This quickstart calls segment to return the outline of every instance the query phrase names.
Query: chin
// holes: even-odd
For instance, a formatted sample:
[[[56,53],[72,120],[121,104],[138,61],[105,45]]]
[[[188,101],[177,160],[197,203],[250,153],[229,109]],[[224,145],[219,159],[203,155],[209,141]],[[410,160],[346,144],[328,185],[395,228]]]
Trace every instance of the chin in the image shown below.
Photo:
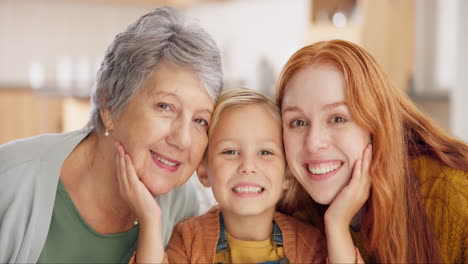
[[[164,184],[155,184],[150,187],[149,190],[153,196],[153,197],[157,197],[159,195],[163,195],[169,193],[169,192],[177,187],[175,184],[166,184],[162,183]]]
[[[242,206],[242,208],[232,208],[231,212],[232,212],[237,215],[245,217],[262,215],[262,214],[266,212],[271,208],[266,208],[258,206]]]
[[[331,194],[333,193],[316,194],[314,195],[309,192],[309,194],[314,201],[319,204],[324,205],[330,205],[333,201],[336,196],[336,193]]]

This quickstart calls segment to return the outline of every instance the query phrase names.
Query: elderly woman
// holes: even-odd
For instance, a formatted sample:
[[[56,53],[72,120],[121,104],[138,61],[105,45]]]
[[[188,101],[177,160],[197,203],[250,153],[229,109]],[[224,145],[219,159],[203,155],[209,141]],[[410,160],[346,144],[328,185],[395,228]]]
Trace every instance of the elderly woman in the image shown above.
[[[140,180],[158,202],[162,212],[163,233],[166,242],[175,223],[196,213],[197,201],[192,185],[182,185],[190,178],[200,161],[207,144],[207,128],[217,96],[222,86],[222,72],[219,52],[212,38],[198,26],[186,24],[178,10],[168,7],[162,7],[142,17],[117,36],[108,48],[98,74],[92,97],[93,108],[87,129],[62,134],[46,135],[12,142],[0,147],[0,262],[94,262],[118,263],[128,261],[136,247],[139,225],[131,207],[122,195],[116,177],[118,167],[115,162],[116,146],[124,150],[127,157],[131,159]]]

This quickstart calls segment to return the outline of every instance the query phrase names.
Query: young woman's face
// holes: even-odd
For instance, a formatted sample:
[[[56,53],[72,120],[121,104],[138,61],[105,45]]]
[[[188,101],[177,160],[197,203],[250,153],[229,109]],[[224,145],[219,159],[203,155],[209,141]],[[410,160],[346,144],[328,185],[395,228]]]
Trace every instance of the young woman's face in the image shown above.
[[[364,148],[370,141],[370,134],[353,121],[346,105],[344,91],[344,76],[336,67],[329,65],[310,65],[299,71],[290,79],[285,88],[285,94],[282,102],[283,134],[287,162],[296,178],[315,201],[320,204],[330,204],[336,196],[349,182],[355,162],[362,157]]]
[[[234,107],[223,111],[210,137],[206,162],[206,173],[215,197],[222,208],[224,214],[240,216],[255,216],[273,213],[276,204],[282,192],[286,186],[284,181],[285,165],[281,133],[281,125],[264,105],[253,104]]]

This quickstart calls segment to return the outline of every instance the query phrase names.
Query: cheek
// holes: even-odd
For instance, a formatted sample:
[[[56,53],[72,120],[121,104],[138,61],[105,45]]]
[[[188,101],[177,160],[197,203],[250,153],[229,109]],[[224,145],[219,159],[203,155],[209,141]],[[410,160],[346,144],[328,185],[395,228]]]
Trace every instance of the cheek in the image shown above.
[[[212,158],[208,160],[207,165],[207,176],[212,188],[216,187],[216,185],[218,181],[215,176],[221,172],[219,171],[227,173],[226,166],[226,164],[222,159]]]
[[[213,193],[216,197],[219,197],[219,195],[222,195],[225,191],[224,187],[227,185],[225,181],[227,181],[221,177],[223,175],[220,175],[220,170],[222,170],[222,168],[218,168],[218,170],[209,172],[208,175],[208,180],[211,186],[211,189]]]
[[[284,132],[283,137],[285,155],[288,162],[289,163],[295,162],[298,158],[299,154],[301,151],[303,144],[300,143],[303,142],[303,141],[300,135],[298,134],[288,132]]]
[[[352,165],[357,160],[362,158],[363,152],[365,148],[370,141],[370,135],[360,127],[354,127],[346,131],[344,130],[339,132],[335,139],[337,145],[341,146],[342,150],[349,160]]]
[[[273,172],[279,174],[280,176],[281,180],[284,174],[286,165],[286,160],[285,162],[284,158],[277,157],[271,161],[271,164],[267,164],[266,167],[266,169],[268,169]]]
[[[199,135],[195,135],[191,138],[195,139],[192,142],[191,149],[190,151],[192,159],[198,162],[200,161],[207,147],[208,141],[208,139],[206,135],[202,135],[198,134]]]

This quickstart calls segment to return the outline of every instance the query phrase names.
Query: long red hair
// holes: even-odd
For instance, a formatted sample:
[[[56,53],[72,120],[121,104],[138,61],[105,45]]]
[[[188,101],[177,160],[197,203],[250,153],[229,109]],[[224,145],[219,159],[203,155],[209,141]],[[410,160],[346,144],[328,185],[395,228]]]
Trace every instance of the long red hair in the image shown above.
[[[312,64],[330,64],[335,66],[343,73],[345,81],[345,94],[347,106],[354,120],[371,134],[373,145],[372,163],[369,170],[372,181],[372,192],[368,202],[369,210],[360,232],[360,238],[375,261],[384,263],[433,262],[441,262],[438,245],[423,207],[420,195],[418,179],[411,167],[412,158],[421,155],[428,155],[451,167],[462,170],[468,170],[468,146],[462,142],[450,137],[432,121],[421,113],[404,93],[393,85],[383,70],[371,55],[356,44],[341,40],[314,43],[301,49],[290,58],[284,67],[278,82],[276,95],[277,103],[281,106],[287,83],[296,72]],[[295,192],[289,192],[277,208],[287,214],[295,210],[312,210],[314,215],[321,215],[316,205],[306,193],[296,181]]]

